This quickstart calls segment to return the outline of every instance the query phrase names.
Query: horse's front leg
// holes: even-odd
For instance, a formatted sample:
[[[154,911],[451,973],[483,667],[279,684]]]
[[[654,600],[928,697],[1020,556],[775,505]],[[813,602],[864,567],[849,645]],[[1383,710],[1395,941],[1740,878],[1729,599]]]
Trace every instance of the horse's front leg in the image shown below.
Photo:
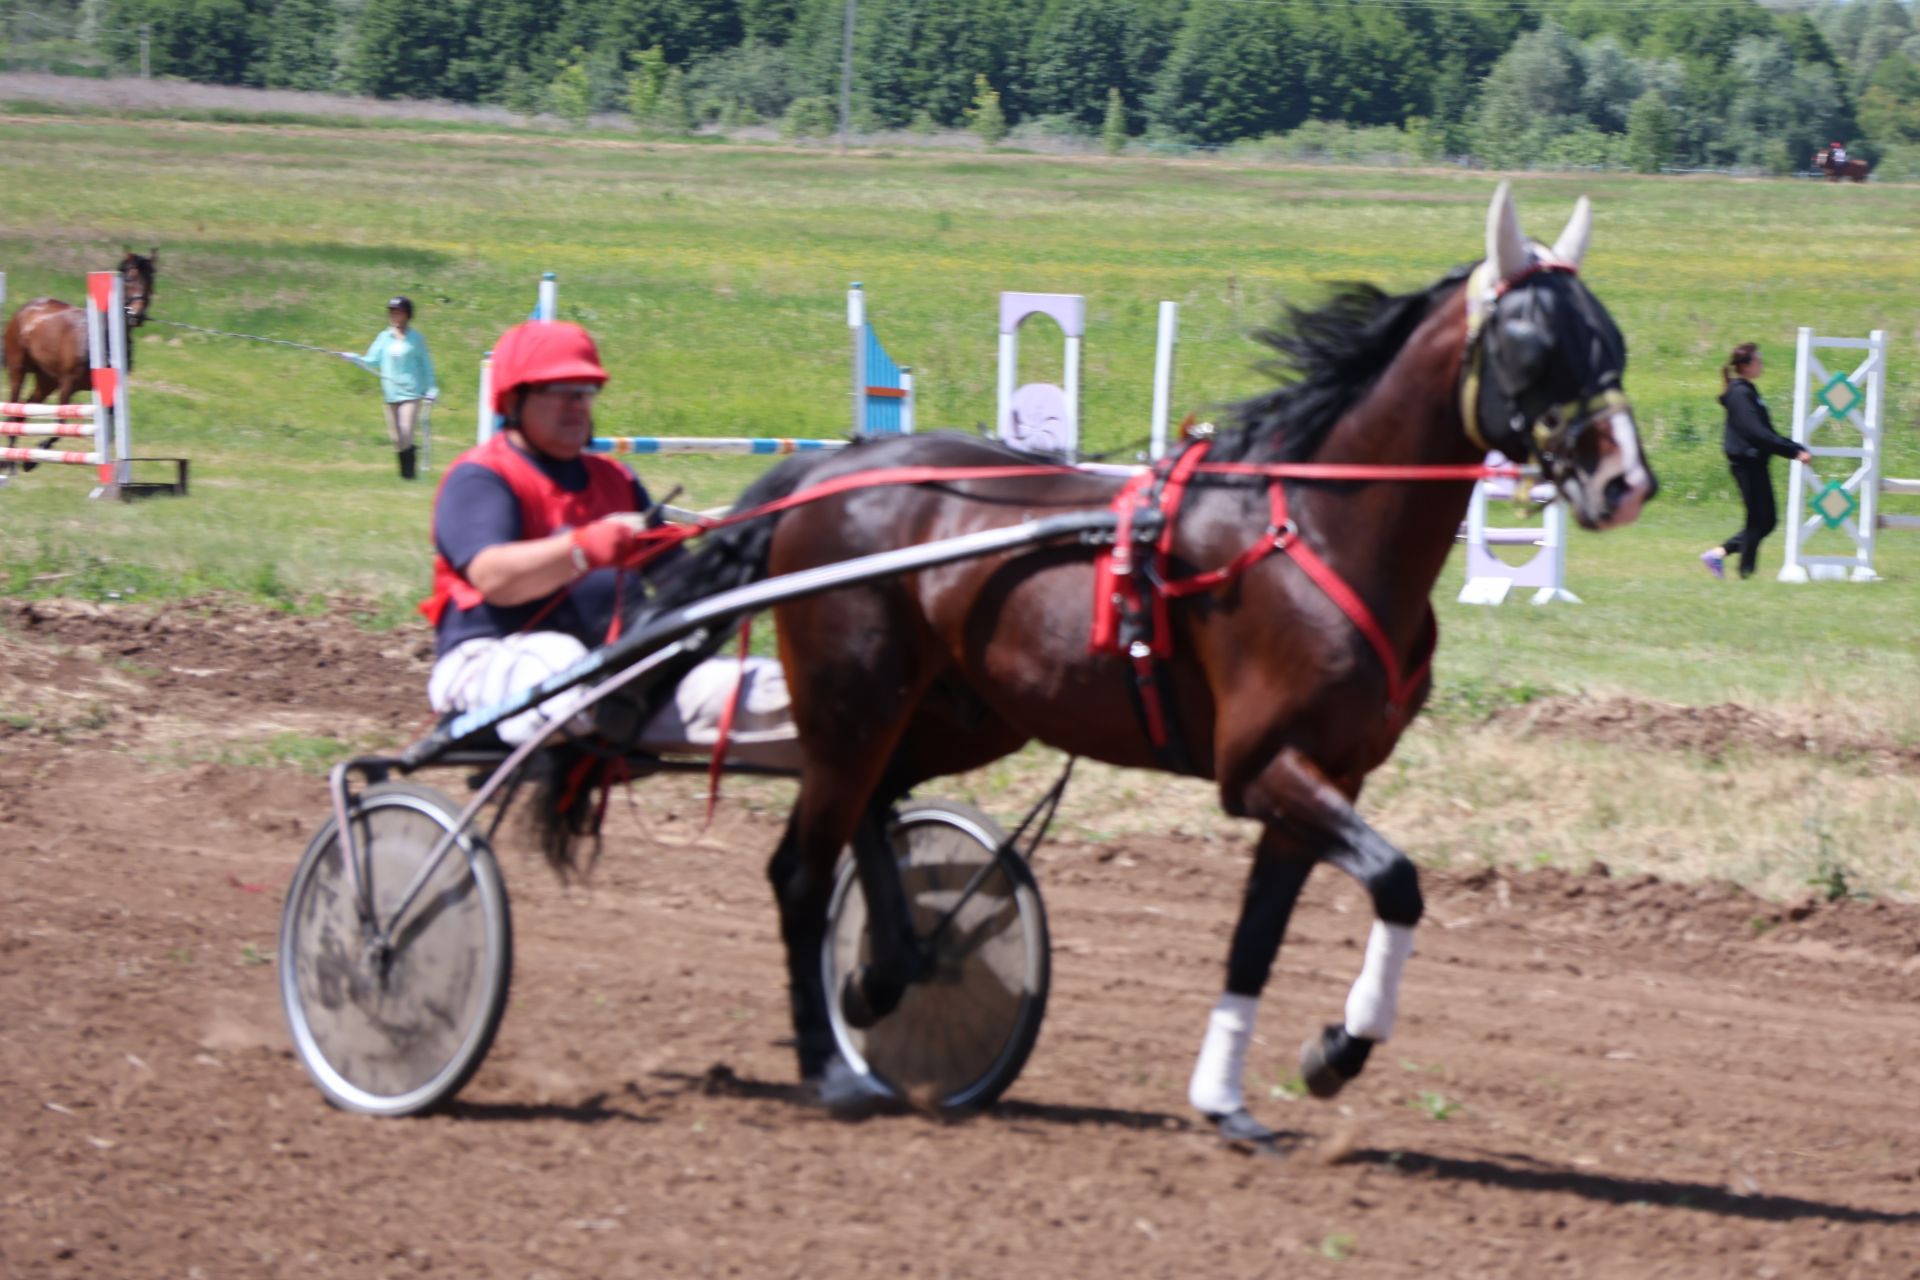
[[[1247,799],[1254,816],[1284,813],[1295,822],[1318,832],[1324,843],[1324,858],[1348,873],[1367,890],[1376,912],[1360,974],[1349,992],[1343,1023],[1330,1024],[1303,1046],[1300,1067],[1307,1087],[1317,1097],[1330,1098],[1361,1071],[1374,1044],[1390,1038],[1397,1016],[1399,994],[1406,963],[1413,951],[1414,931],[1424,911],[1417,870],[1409,859],[1358,816],[1352,797],[1300,751],[1289,747],[1276,756],[1248,790]]]
[[[1305,1084],[1316,1097],[1332,1097],[1362,1070],[1373,1044],[1389,1038],[1396,1020],[1399,988],[1423,907],[1417,873],[1411,862],[1359,817],[1349,796],[1299,751],[1289,748],[1278,754],[1244,791],[1239,810],[1266,823],[1230,955],[1227,988],[1214,1010],[1189,1092],[1192,1104],[1215,1120],[1226,1137],[1261,1139],[1272,1135],[1246,1111],[1241,1081],[1246,1046],[1252,1039],[1254,1013],[1298,894],[1314,861],[1324,858],[1353,876],[1370,892],[1376,915],[1361,972],[1349,993],[1343,1023],[1329,1025],[1303,1046],[1301,1068]]]
[[[1247,1048],[1251,1041],[1258,1005],[1299,894],[1319,853],[1300,828],[1284,823],[1268,823],[1258,843],[1228,961],[1226,988],[1213,1010],[1189,1087],[1189,1102],[1217,1125],[1222,1135],[1233,1140],[1267,1141],[1275,1135],[1252,1117],[1245,1105],[1242,1079]]]

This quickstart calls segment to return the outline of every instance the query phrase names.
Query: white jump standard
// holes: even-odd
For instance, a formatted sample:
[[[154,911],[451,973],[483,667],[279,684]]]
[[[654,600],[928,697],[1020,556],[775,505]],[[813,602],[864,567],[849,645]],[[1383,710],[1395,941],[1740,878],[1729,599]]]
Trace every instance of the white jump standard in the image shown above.
[[[1518,482],[1509,478],[1477,482],[1460,536],[1466,547],[1467,579],[1457,598],[1461,603],[1500,605],[1514,587],[1533,588],[1532,604],[1582,603],[1566,585],[1567,518],[1565,509],[1552,485],[1539,484],[1526,491],[1525,501],[1542,511],[1538,526],[1498,526],[1487,523],[1491,503],[1520,501]],[[1537,549],[1525,562],[1515,566],[1494,553],[1494,546],[1529,546]],[[1507,465],[1507,458],[1497,453],[1487,456],[1489,466]]]
[[[1881,477],[1887,343],[1885,330],[1874,330],[1867,339],[1818,337],[1810,327],[1797,331],[1792,438],[1812,455],[1815,462],[1791,467],[1785,521],[1787,539],[1784,565],[1777,578],[1783,582],[1849,579],[1858,583],[1879,580],[1872,563],[1878,529],[1920,529],[1920,516],[1879,514],[1879,494],[1920,495],[1920,481]],[[1823,350],[1864,351],[1866,355],[1851,373],[1830,373],[1815,353]],[[1808,550],[1808,542],[1823,530],[1844,536],[1852,553],[1826,554]],[[1815,444],[1814,435],[1825,424],[1859,433],[1859,443]],[[1825,459],[1842,459],[1853,467],[1845,479],[1822,479],[1816,468]]]

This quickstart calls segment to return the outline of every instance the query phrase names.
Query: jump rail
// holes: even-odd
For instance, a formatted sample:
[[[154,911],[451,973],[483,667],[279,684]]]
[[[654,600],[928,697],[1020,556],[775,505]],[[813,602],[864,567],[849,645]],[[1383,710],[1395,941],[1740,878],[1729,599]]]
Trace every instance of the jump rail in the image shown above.
[[[94,467],[97,482],[89,498],[126,498],[153,493],[187,493],[188,462],[183,458],[135,458],[131,448],[131,410],[127,376],[128,342],[123,281],[118,272],[89,272],[85,307],[91,404],[0,403],[0,437],[91,439],[94,447],[86,450],[0,447],[0,462]],[[135,462],[173,464],[176,478],[171,482],[136,481],[131,468]],[[0,273],[0,304],[5,300],[5,277]],[[0,475],[0,487],[15,477]]]

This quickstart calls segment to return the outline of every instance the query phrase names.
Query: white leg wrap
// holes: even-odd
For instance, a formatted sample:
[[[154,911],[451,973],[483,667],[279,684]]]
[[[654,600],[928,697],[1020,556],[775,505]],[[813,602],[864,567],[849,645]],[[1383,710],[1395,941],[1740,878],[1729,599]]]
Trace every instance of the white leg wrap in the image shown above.
[[[1399,992],[1406,962],[1413,952],[1414,930],[1412,926],[1388,924],[1377,920],[1372,925],[1362,971],[1350,991],[1345,1010],[1345,1029],[1349,1035],[1373,1041],[1384,1041],[1390,1037],[1396,1020]]]
[[[1189,1088],[1189,1101],[1198,1111],[1208,1115],[1225,1115],[1244,1108],[1242,1081],[1246,1051],[1251,1040],[1259,998],[1224,993],[1211,1012],[1207,1029]]]

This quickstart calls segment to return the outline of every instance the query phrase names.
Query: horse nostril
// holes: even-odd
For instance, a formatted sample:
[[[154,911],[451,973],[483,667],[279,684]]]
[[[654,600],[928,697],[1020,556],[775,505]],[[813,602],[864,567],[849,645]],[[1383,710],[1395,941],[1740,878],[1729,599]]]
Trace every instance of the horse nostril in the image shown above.
[[[1623,476],[1616,476],[1604,486],[1603,493],[1608,511],[1616,509],[1624,503],[1630,494],[1630,487]]]

